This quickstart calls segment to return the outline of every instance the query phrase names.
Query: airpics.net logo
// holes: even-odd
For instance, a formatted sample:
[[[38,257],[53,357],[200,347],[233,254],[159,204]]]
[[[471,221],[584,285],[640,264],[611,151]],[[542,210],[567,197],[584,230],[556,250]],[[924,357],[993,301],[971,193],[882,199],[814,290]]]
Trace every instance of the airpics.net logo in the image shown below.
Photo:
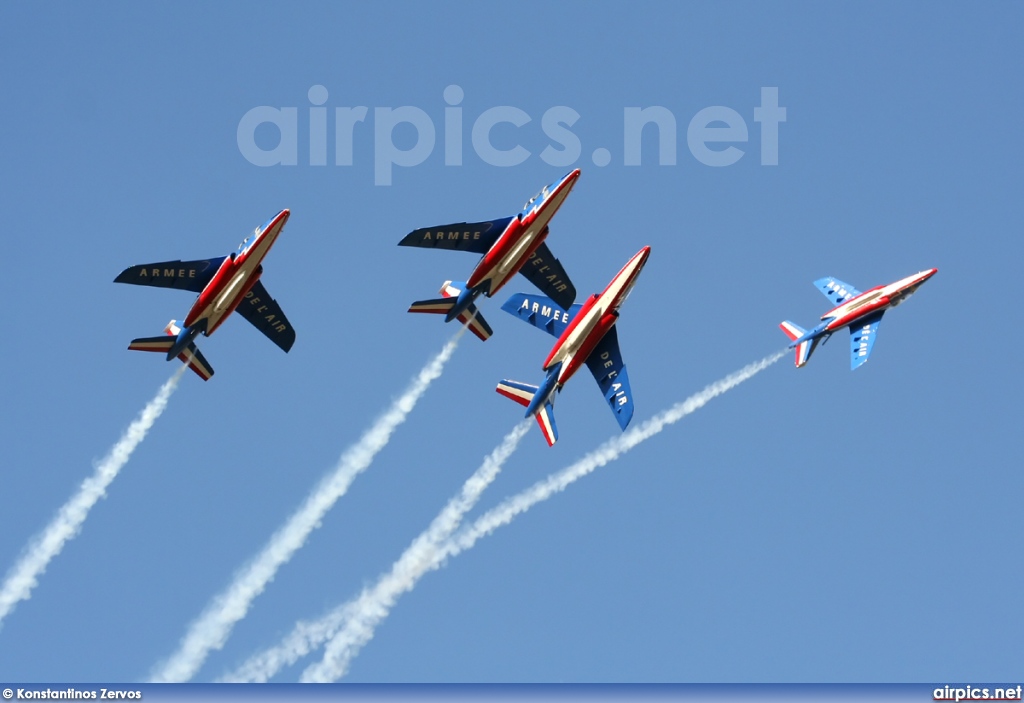
[[[301,159],[311,166],[327,166],[329,125],[328,90],[320,84],[308,89],[308,149],[299,147],[300,107],[257,106],[245,112],[237,126],[237,146],[245,159],[256,166],[297,166]],[[373,107],[372,124],[374,185],[391,186],[395,167],[410,168],[425,163],[438,145],[437,127],[427,110],[408,105],[399,107]],[[708,106],[693,114],[686,128],[686,144],[694,160],[709,167],[727,167],[744,157],[749,139],[748,123],[741,112],[727,106]],[[472,119],[469,138],[474,155],[483,163],[500,168],[524,164],[534,154],[507,135],[534,122],[532,116],[518,107],[503,105],[486,109]],[[656,139],[659,166],[677,165],[677,118],[666,106],[623,107],[622,166],[642,166],[643,139]],[[540,118],[540,129],[549,142],[537,155],[546,164],[558,167],[574,166],[583,158],[583,143],[571,129],[582,116],[572,107],[561,105],[548,108]],[[786,121],[786,108],[778,105],[778,87],[761,87],[759,105],[753,107],[752,120],[759,125],[760,165],[777,166],[779,155],[779,124]],[[369,138],[368,106],[334,107],[333,116],[334,166],[354,166],[354,143],[357,138]],[[465,93],[459,85],[449,85],[442,93],[445,102],[442,135],[445,166],[463,166],[466,116],[461,106]],[[610,166],[614,157],[608,148],[595,148],[589,156],[596,167]],[[396,131],[416,134],[410,146],[403,148],[395,143]],[[501,124],[502,148],[494,145],[491,134]]]

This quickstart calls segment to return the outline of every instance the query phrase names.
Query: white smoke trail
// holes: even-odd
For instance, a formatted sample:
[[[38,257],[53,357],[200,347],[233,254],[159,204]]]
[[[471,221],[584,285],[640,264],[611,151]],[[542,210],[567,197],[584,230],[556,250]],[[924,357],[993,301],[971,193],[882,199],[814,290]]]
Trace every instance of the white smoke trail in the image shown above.
[[[481,538],[487,536],[499,527],[512,521],[516,516],[564,489],[573,482],[610,462],[661,431],[704,406],[709,401],[735,387],[775,363],[786,354],[788,350],[778,352],[743,368],[714,383],[620,436],[611,440],[570,466],[501,503],[454,536],[442,551],[439,567],[448,559],[470,548]]]
[[[386,617],[401,594],[412,589],[424,573],[432,567],[439,546],[456,530],[465,514],[474,507],[486,488],[493,482],[530,427],[532,420],[526,420],[515,427],[491,453],[464,484],[459,494],[451,499],[426,530],[417,537],[395,563],[389,573],[382,576],[372,588],[366,589],[357,597],[340,605],[316,622],[299,622],[287,638],[278,645],[250,658],[240,668],[220,680],[229,682],[266,682],[282,668],[292,664],[331,638],[357,650],[372,638],[377,625]]]
[[[370,465],[375,456],[388,442],[395,429],[403,422],[432,382],[440,376],[446,363],[453,354],[464,331],[464,326],[419,373],[408,387],[359,439],[343,453],[335,470],[325,477],[300,507],[272,537],[257,556],[239,572],[226,590],[214,598],[197,620],[193,622],[175,653],[155,671],[151,679],[156,682],[182,682],[191,679],[203,663],[211,650],[222,648],[235,624],[245,616],[254,600],[274,577],[278,569],[292,557],[338,499],[344,495],[355,478]]]
[[[182,375],[188,367],[183,365],[163,385],[104,458],[96,465],[93,475],[86,479],[78,490],[60,509],[49,525],[31,541],[19,561],[11,568],[0,590],[0,624],[19,601],[27,599],[51,560],[60,552],[68,540],[76,536],[92,508],[105,492],[164,410]]]
[[[572,465],[552,475],[513,497],[507,499],[452,537],[434,553],[433,561],[423,568],[422,572],[439,568],[449,559],[470,548],[481,538],[487,536],[536,504],[563,490],[575,481],[617,458],[634,447],[704,406],[707,402],[733,388],[778,361],[787,351],[781,351],[749,365],[714,383],[633,429],[607,442]],[[323,659],[303,672],[302,681],[332,682],[344,676],[352,659],[358,652],[365,640],[359,640],[358,632],[352,637],[338,637],[328,645]]]

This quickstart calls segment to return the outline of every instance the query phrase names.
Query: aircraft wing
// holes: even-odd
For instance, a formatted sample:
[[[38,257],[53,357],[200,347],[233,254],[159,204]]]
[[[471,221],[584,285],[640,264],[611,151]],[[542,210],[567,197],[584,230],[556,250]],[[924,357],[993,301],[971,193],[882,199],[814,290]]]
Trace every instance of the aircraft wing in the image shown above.
[[[564,310],[568,310],[575,300],[576,290],[558,259],[553,256],[544,242],[535,250],[530,259],[522,267],[520,271],[528,280]]]
[[[634,408],[626,368],[622,361],[618,343],[616,327],[612,327],[592,351],[586,362],[621,428],[625,430],[632,417]]]
[[[283,350],[288,353],[295,340],[295,332],[278,304],[267,292],[261,281],[257,280],[235,310],[252,324],[261,332]]]
[[[198,293],[202,291],[212,278],[226,257],[218,257],[213,259],[190,261],[182,261],[178,260],[132,266],[121,272],[114,280],[115,282],[185,290]]]
[[[464,251],[486,254],[508,226],[513,217],[507,217],[495,220],[475,223],[459,223],[419,229],[412,231],[399,242],[399,246],[406,246]]]
[[[861,294],[861,291],[833,277],[827,277],[815,281],[814,284],[833,304],[837,306]]]
[[[856,369],[867,361],[871,353],[877,334],[877,330],[883,315],[885,311],[880,311],[865,318],[855,325],[850,325],[851,339],[851,370]]]
[[[572,305],[567,311],[559,306],[555,301],[547,297],[522,293],[518,293],[510,297],[502,306],[502,310],[510,313],[557,338],[564,332],[568,324],[580,309],[581,305]]]

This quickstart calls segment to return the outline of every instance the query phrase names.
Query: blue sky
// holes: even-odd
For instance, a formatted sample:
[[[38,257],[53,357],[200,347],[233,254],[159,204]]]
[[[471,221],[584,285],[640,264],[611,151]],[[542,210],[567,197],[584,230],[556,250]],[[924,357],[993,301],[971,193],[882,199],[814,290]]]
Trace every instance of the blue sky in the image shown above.
[[[798,372],[788,358],[541,505],[425,578],[397,607],[353,665],[348,681],[976,681],[1020,674],[1022,505],[1019,287],[1022,138],[1012,121],[1024,110],[1019,39],[1024,11],[1018,4],[666,4],[352,5],[339,4],[48,6],[5,3],[0,10],[4,212],[2,378],[0,566],[12,565],[174,369],[157,356],[126,352],[129,339],[156,334],[193,303],[188,293],[113,285],[114,276],[132,263],[222,256],[277,210],[293,214],[265,265],[263,281],[298,331],[292,352],[285,355],[237,316],[199,345],[218,373],[208,384],[190,375],[89,519],[0,629],[0,679],[34,681],[139,680],[173,651],[190,623],[455,330],[436,319],[405,314],[408,304],[472,270],[473,255],[396,248],[400,237],[420,226],[510,216],[537,190],[572,168],[544,163],[543,113],[559,105],[578,112],[581,180],[553,222],[548,242],[583,296],[596,291],[644,244],[653,254],[618,323],[639,422],[730,372],[783,347],[782,318],[809,326],[828,306],[810,282],[830,274],[864,289],[934,266],[941,271],[909,304],[887,315],[869,365],[850,373],[846,340],[838,336]],[[485,344],[469,338],[368,471],[361,475],[196,678],[210,681],[287,633],[296,620],[315,618],[385,572],[521,415],[492,389],[501,377],[537,381],[551,339],[499,311],[503,296],[482,305],[496,335]],[[581,373],[558,399],[559,443],[549,450],[534,427],[481,502],[477,513],[577,459],[619,431],[592,382]],[[375,108],[417,106],[436,126],[437,142],[423,164],[394,168],[392,186],[375,185]],[[242,156],[236,130],[246,112],[261,105],[297,108],[297,165],[256,166]],[[737,163],[716,169],[693,157],[685,137],[693,115],[710,106],[730,107],[749,129]],[[624,166],[624,109],[662,105],[677,121],[676,164],[660,166],[654,130],[644,131],[642,166]],[[519,107],[531,122],[494,127],[492,144],[531,152],[519,166],[493,167],[473,152],[470,131],[478,116],[497,106]],[[761,132],[753,117],[764,87],[776,87],[787,120],[779,126],[778,166],[760,164]],[[330,125],[327,166],[310,166],[308,119],[312,86],[324,86]],[[463,165],[444,165],[445,88],[462,88]],[[333,107],[368,107],[353,133],[353,165],[334,165]],[[397,148],[411,149],[417,133],[406,124],[392,133]],[[264,149],[275,144],[267,125],[254,137]],[[591,156],[600,147],[612,158],[600,168]],[[501,292],[530,291],[523,278]]]

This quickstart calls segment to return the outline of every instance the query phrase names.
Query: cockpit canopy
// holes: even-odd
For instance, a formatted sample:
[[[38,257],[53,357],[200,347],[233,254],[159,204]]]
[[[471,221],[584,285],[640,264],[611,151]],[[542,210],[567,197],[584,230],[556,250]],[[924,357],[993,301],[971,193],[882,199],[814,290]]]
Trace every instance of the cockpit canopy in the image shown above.
[[[525,212],[529,211],[534,204],[539,200],[545,199],[550,194],[550,186],[545,186],[544,188],[526,202],[523,207],[523,211]]]
[[[262,230],[262,228],[257,228],[252,234],[241,242],[236,252],[237,256],[243,253],[255,242]]]
[[[240,255],[244,253],[272,223],[277,217],[276,215],[269,219],[261,226],[256,228],[251,235],[241,242],[236,252],[236,255]]]

